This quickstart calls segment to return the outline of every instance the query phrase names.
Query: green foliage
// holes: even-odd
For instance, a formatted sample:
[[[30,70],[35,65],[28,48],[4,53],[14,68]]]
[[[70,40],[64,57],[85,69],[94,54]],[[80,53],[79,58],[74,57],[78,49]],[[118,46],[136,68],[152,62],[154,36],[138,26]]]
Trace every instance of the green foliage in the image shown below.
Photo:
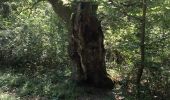
[[[105,39],[106,57],[106,63],[109,69],[115,69],[122,74],[123,80],[129,81],[130,80],[134,82],[136,77],[137,69],[140,65],[140,37],[141,31],[140,29],[142,13],[141,3],[137,1],[119,0],[115,0],[112,2],[103,1],[99,7],[99,18],[101,18],[105,35]],[[165,88],[166,86],[169,90],[169,84],[170,82],[168,77],[170,76],[169,72],[170,70],[168,62],[170,61],[168,59],[170,47],[169,45],[170,41],[170,37],[169,24],[169,16],[169,10],[170,12],[169,5],[169,0],[160,0],[152,1],[147,1],[146,32],[146,40],[145,44],[146,48],[146,56],[145,67],[143,76],[142,80],[145,81],[147,80],[146,84],[142,84],[146,87],[140,91],[144,91],[143,97],[148,95],[148,90],[152,95],[156,95],[157,99],[168,96],[168,92]],[[121,64],[116,61],[118,60],[124,60]],[[120,59],[123,57],[125,59]],[[149,97],[150,99],[153,97]],[[135,88],[135,82],[134,85]]]
[[[11,0],[5,1],[0,2],[0,68],[10,68],[10,69],[3,72],[4,69],[0,73],[0,99],[12,100],[17,98],[22,100],[24,97],[31,96],[33,97],[38,95],[42,97],[58,100],[64,99],[69,100],[77,98],[81,95],[85,98],[90,95],[87,93],[92,90],[81,88],[76,88],[75,84],[69,81],[67,77],[70,76],[70,61],[67,54],[68,36],[68,31],[66,27],[59,17],[55,15],[51,7],[47,2],[43,1],[35,5],[36,0]],[[99,3],[98,15],[102,25],[105,35],[106,61],[107,69],[109,73],[121,88],[118,92],[125,91],[121,94],[128,100],[135,100],[134,96],[136,92],[135,89],[135,81],[137,69],[140,65],[140,49],[141,23],[142,11],[141,2],[137,0],[93,0],[91,1]],[[170,4],[169,0],[147,0],[146,31],[145,43],[146,49],[146,56],[144,73],[141,81],[142,87],[141,91],[144,99],[153,99],[168,98],[170,87],[170,46]],[[64,0],[69,6],[74,0]],[[106,97],[103,95],[104,100],[110,100],[113,96]],[[17,94],[10,94],[6,91]],[[116,89],[113,90],[116,94]]]
[[[37,8],[28,8],[33,4],[29,4],[24,2],[12,2],[11,5],[16,6],[15,10],[11,13],[11,16],[7,17],[10,19],[3,19],[2,17],[1,22],[4,28],[0,31],[1,41],[2,41],[0,45],[1,45],[0,51],[2,52],[2,58],[1,56],[2,62],[8,61],[6,62],[11,62],[10,64],[23,67],[26,66],[42,66],[40,65],[47,66],[57,66],[63,64],[67,65],[68,59],[66,55],[67,55],[67,32],[62,23],[61,25],[59,18],[50,10],[50,5],[46,3],[42,3],[37,6],[35,7]],[[46,8],[46,6],[49,6],[49,8]]]
[[[57,69],[53,69],[51,70],[47,69],[43,74],[39,73],[38,73],[35,75],[29,75],[25,73],[16,71],[9,69],[5,69],[4,72],[1,72],[0,70],[0,99],[7,100],[14,100],[33,99],[43,99],[52,100],[50,99],[59,100],[72,100],[84,98],[89,98],[89,96],[103,100],[103,99],[108,100],[112,100],[113,96],[109,94],[104,94],[104,91],[100,90],[101,89],[95,90],[97,89],[90,87],[92,88],[82,87],[77,87],[76,84],[69,79],[68,80],[67,72],[66,72],[62,74],[58,74],[60,73],[55,71],[57,71]],[[94,96],[91,94],[95,94]],[[12,93],[10,94],[7,93]]]

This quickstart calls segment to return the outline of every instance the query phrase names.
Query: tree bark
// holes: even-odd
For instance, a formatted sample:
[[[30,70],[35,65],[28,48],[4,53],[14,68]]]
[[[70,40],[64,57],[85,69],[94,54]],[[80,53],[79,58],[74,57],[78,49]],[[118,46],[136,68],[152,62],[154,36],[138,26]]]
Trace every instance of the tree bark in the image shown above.
[[[107,76],[107,74],[105,64],[105,51],[103,41],[104,37],[101,26],[100,22],[97,18],[96,15],[97,5],[95,5],[89,2],[79,2],[77,5],[77,7],[72,19],[72,45],[72,49],[70,49],[72,53],[71,57],[74,62],[76,65],[73,70],[75,72],[73,77],[75,81],[89,83],[95,86],[100,87],[113,87],[113,82]]]
[[[138,96],[138,100],[140,97],[140,83],[143,72],[143,70],[145,66],[145,41],[146,27],[146,12],[147,8],[146,4],[146,0],[143,0],[143,6],[142,11],[143,15],[142,13],[141,27],[141,41],[140,45],[142,46],[140,46],[141,52],[141,65],[138,70],[137,77],[137,86]]]
[[[69,30],[71,24],[70,17],[72,13],[72,8],[65,5],[63,3],[61,0],[48,0],[51,5],[52,5],[53,9],[58,16],[62,19],[67,26]]]
[[[69,48],[69,53],[72,60],[74,64],[73,69],[73,74],[72,76],[73,80],[77,82],[77,83],[81,83],[94,86],[97,87],[109,88],[113,88],[114,83],[113,85],[112,79],[108,78],[105,65],[105,51],[103,41],[104,37],[101,26],[100,22],[97,18],[96,15],[97,5],[93,4],[90,2],[78,2],[76,6],[75,10],[72,14],[71,22],[69,21],[68,20],[68,16],[70,16],[70,9],[69,9],[57,1],[53,0],[49,0],[53,7],[53,8],[57,14],[61,14],[59,16],[67,23],[71,23],[69,29],[67,30],[71,30],[71,37]],[[64,10],[69,10],[69,12],[65,15],[63,15]],[[60,9],[64,9],[61,12]]]

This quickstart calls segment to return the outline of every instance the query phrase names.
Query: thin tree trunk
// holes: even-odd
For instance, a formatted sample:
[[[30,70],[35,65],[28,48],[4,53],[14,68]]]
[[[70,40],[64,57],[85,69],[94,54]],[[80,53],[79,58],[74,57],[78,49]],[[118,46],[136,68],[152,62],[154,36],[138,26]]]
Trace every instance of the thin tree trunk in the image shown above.
[[[138,96],[140,99],[140,83],[143,71],[143,70],[145,66],[145,37],[146,29],[145,31],[146,27],[145,29],[146,25],[146,11],[147,7],[146,4],[146,0],[143,0],[143,9],[142,7],[143,13],[141,23],[141,45],[140,43],[141,47],[140,45],[141,53],[141,65],[138,70],[137,79],[137,86]]]
[[[113,86],[113,82],[107,76],[107,74],[105,64],[105,51],[103,42],[104,36],[102,31],[100,22],[99,21],[96,16],[97,5],[92,4],[89,2],[79,2],[76,9],[75,14],[72,15],[72,39],[70,49],[71,55],[70,55],[72,59],[74,62],[75,66],[73,66],[73,77],[76,82],[86,83],[98,87],[112,88]]]

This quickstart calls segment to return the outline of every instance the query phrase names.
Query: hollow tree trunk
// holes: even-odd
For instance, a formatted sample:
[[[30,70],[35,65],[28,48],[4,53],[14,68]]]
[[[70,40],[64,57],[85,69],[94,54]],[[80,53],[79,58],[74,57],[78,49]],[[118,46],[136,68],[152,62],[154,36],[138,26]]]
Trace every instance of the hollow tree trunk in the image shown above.
[[[104,36],[102,31],[100,22],[97,18],[96,15],[97,5],[92,4],[88,2],[79,2],[77,5],[75,12],[72,16],[72,38],[70,44],[70,55],[75,65],[73,67],[73,78],[75,81],[80,82],[86,83],[94,86],[101,87],[106,87],[112,88],[113,86],[113,82],[107,76],[107,74],[105,64],[105,51],[103,41]]]

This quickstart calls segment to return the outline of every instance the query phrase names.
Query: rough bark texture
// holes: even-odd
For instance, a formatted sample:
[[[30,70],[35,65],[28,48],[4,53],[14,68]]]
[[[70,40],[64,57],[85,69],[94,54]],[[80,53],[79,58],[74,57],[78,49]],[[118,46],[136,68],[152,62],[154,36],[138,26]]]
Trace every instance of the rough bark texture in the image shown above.
[[[103,43],[104,36],[102,31],[100,22],[97,18],[96,15],[97,5],[92,4],[88,2],[79,2],[77,5],[77,7],[74,14],[72,16],[72,37],[70,49],[71,55],[70,55],[75,64],[73,70],[73,77],[75,81],[80,82],[91,84],[91,85],[99,87],[106,87],[112,88],[113,86],[113,82],[107,76],[107,74],[105,64],[105,51]]]
[[[52,5],[53,9],[58,16],[65,22],[67,27],[69,28],[70,24],[70,18],[72,11],[73,10],[69,7],[63,4],[62,0],[48,0],[48,2]]]

